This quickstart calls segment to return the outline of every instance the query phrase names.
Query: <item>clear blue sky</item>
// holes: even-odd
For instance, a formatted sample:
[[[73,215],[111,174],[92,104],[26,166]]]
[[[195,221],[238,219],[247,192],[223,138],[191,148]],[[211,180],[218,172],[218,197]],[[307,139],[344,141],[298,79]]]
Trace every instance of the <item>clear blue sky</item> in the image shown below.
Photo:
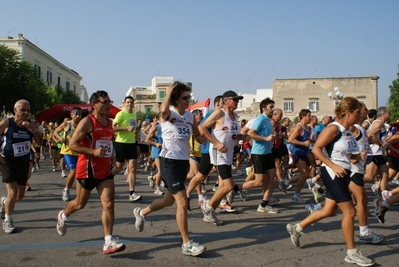
[[[389,86],[397,77],[399,58],[398,12],[399,1],[391,0],[372,1],[368,0],[337,0],[329,1],[281,0],[277,1],[261,0],[256,1],[228,0],[70,0],[13,0],[0,2],[0,36],[15,36],[19,33],[68,67],[74,69],[83,77],[81,84],[87,87],[89,95],[97,90],[107,90],[114,101],[119,102],[130,86],[149,86],[153,77],[157,75],[172,75],[177,80],[193,83],[194,95],[200,100],[220,94],[227,90],[245,93],[254,93],[261,88],[271,88],[274,79],[325,77],[337,77],[379,75],[379,105],[386,105],[389,95]],[[347,95],[351,94],[340,88]]]

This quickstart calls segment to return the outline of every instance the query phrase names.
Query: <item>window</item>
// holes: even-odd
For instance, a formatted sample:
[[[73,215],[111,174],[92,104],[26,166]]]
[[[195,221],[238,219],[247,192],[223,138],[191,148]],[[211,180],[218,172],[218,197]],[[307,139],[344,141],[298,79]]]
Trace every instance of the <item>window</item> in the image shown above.
[[[70,89],[70,85],[69,81],[66,81],[66,91],[69,91]]]
[[[151,110],[151,106],[145,106],[145,114],[150,114]]]
[[[292,101],[284,101],[284,112],[290,112],[294,111],[294,102]]]
[[[165,91],[159,91],[159,101],[163,101],[164,97],[165,97]]]
[[[73,90],[76,95],[76,85],[74,85],[74,90]]]
[[[319,111],[319,101],[315,100],[311,100],[310,102],[309,100],[309,109],[310,111],[315,112]]]
[[[37,64],[35,64],[35,69],[37,73],[37,77],[39,77],[40,79],[41,75],[41,67]]]
[[[52,81],[53,83],[52,78],[52,72],[48,70],[47,73],[47,84],[48,86],[52,85]]]
[[[61,79],[58,75],[57,81],[57,85],[60,86],[61,86]]]

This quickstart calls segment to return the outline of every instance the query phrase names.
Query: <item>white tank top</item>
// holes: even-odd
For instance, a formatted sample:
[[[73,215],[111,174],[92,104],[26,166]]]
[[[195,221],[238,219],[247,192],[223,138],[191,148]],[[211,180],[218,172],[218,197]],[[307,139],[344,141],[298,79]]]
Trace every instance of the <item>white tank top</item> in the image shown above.
[[[367,131],[368,133],[372,127],[372,126],[376,121],[381,122],[384,128],[384,130],[379,132],[377,135],[377,139],[378,137],[381,141],[385,142],[388,134],[388,130],[385,124],[381,120],[377,119],[372,122]],[[384,148],[378,144],[370,144],[370,146],[372,151],[373,152],[367,155],[383,155],[384,153]]]
[[[328,158],[334,163],[348,170],[351,170],[350,156],[353,154],[359,153],[358,145],[355,139],[350,130],[346,130],[339,122],[334,122],[330,124],[338,126],[339,133],[334,139],[334,140],[323,148],[323,151]],[[334,180],[335,174],[332,169],[327,166],[323,163],[330,175]]]
[[[359,149],[359,153],[366,151],[368,153],[366,154],[372,153],[371,148],[369,144],[367,133],[367,131],[361,126],[357,124],[353,125],[358,129],[359,133],[359,134],[355,139],[357,142]],[[351,175],[352,177],[355,173],[359,173],[364,174],[364,170],[365,162],[367,160],[360,160],[356,163],[351,165]]]
[[[212,134],[218,141],[224,144],[227,149],[227,153],[222,153],[216,149],[216,148],[211,142],[210,146],[209,151],[211,163],[216,166],[219,165],[232,165],[234,147],[237,142],[237,135],[240,133],[241,127],[240,123],[237,120],[237,116],[234,112],[235,120],[231,120],[228,114],[225,110],[221,110],[224,112],[224,123],[222,127],[217,129],[213,129]]]
[[[190,153],[189,139],[192,132],[193,118],[193,114],[186,110],[182,116],[171,106],[169,120],[165,122],[160,123],[162,131],[162,137],[163,141],[162,148],[160,156],[166,158],[181,160],[188,160]]]

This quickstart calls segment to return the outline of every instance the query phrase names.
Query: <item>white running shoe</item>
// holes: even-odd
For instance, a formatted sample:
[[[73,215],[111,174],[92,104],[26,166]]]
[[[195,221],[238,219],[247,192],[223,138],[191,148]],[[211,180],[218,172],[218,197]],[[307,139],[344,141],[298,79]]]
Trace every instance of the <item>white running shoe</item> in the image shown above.
[[[164,195],[164,192],[159,188],[157,188],[154,192],[154,194],[159,195]]]
[[[57,232],[60,236],[64,236],[66,234],[67,228],[67,220],[63,220],[62,217],[62,215],[64,211],[63,210],[58,213],[58,221],[56,227]]]
[[[145,221],[144,217],[141,216],[140,213],[142,209],[143,208],[137,207],[133,209],[133,214],[136,220],[135,223],[135,227],[137,231],[142,232],[144,228],[144,221]]]
[[[3,221],[3,231],[8,234],[13,232],[15,230],[15,226],[13,224],[13,220],[11,219],[8,221]]]
[[[116,253],[114,252],[119,252],[123,251],[126,247],[124,244],[119,242],[119,238],[118,237],[114,237],[109,241],[104,243],[103,249],[103,253],[104,255],[109,254]]]
[[[129,200],[130,202],[134,202],[138,201],[142,199],[142,196],[138,194],[135,192],[134,192],[130,195],[129,196]]]
[[[182,247],[182,251],[183,255],[192,256],[197,256],[204,252],[206,248],[198,243],[193,242],[193,240],[190,240],[187,244],[183,244]]]
[[[371,266],[375,263],[372,260],[362,255],[361,251],[359,250],[357,250],[354,254],[350,255],[349,256],[347,252],[345,257],[344,259],[346,263],[356,263],[357,265],[364,266]]]
[[[65,189],[64,187],[62,198],[63,201],[69,201],[71,199],[69,189]]]

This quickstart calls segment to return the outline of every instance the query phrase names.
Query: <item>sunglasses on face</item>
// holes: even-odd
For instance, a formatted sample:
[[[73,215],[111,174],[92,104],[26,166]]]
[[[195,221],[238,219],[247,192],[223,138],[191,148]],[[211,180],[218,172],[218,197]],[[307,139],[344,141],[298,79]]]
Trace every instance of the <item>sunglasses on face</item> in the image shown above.
[[[105,105],[109,104],[113,104],[113,101],[107,100],[101,100],[103,101],[99,101],[97,102]]]
[[[181,97],[181,99],[187,101],[185,100],[190,100],[191,98],[191,96],[183,96],[185,97]]]

